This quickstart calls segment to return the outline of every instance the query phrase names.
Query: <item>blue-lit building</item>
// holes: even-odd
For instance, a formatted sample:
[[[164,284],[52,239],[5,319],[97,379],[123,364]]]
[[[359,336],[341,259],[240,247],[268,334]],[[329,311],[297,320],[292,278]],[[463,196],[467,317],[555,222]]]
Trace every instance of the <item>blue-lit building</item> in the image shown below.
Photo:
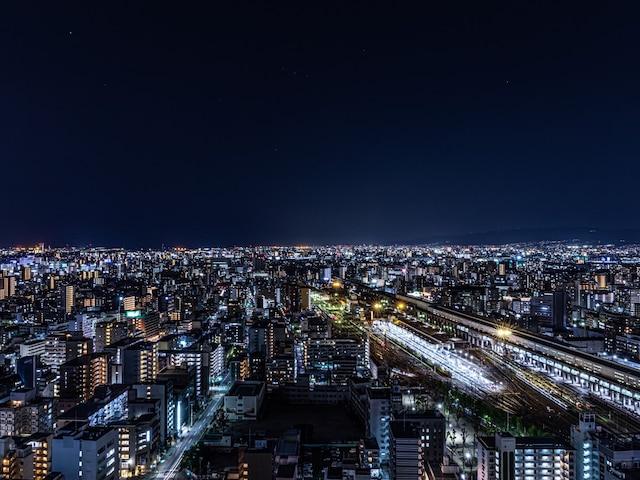
[[[109,427],[85,427],[80,429],[61,433],[52,439],[52,471],[62,473],[66,480],[115,480],[119,478],[119,444],[118,429]]]

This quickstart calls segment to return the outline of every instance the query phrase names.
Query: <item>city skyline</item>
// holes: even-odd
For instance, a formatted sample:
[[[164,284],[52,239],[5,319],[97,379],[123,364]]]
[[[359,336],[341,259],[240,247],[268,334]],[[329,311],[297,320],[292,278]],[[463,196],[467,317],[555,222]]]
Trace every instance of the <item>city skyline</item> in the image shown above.
[[[640,172],[636,134],[638,67],[632,60],[639,35],[627,5],[516,4],[388,5],[381,3],[245,3],[178,6],[167,3],[43,4],[2,5],[2,40],[6,46],[2,78],[0,138],[4,192],[15,204],[4,210],[0,245],[32,244],[155,247],[162,245],[379,244],[528,228],[634,229],[638,204],[633,181]]]
[[[129,250],[122,248],[70,248],[0,249],[0,309],[3,364],[0,429],[3,476],[29,480],[147,478],[283,478],[360,478],[373,480],[490,478],[510,469],[512,479],[611,480],[636,473],[640,411],[640,245],[532,242],[524,244],[469,246],[362,245]]]

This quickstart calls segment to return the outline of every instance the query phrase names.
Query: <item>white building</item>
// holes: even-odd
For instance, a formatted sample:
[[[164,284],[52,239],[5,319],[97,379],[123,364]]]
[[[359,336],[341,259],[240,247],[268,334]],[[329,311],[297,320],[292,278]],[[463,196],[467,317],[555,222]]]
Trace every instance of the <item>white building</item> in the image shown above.
[[[514,437],[507,433],[496,433],[495,436],[478,437],[478,480],[577,480],[575,469],[575,449],[561,440],[551,437]]]
[[[571,443],[576,452],[576,478],[586,480],[599,479],[599,467],[598,438],[596,426],[595,414],[587,413],[582,412],[579,417],[579,422],[577,426],[572,426],[571,433]]]
[[[263,402],[266,390],[264,382],[254,381],[236,381],[233,385],[228,393],[224,396],[224,410],[230,420],[245,420],[256,419]]]
[[[45,346],[46,342],[43,338],[39,340],[33,340],[20,344],[19,345],[19,357],[21,358],[29,356],[39,356],[45,354]]]
[[[13,436],[26,435],[38,432],[43,432],[50,431],[53,425],[52,414],[53,406],[52,399],[36,398],[35,393],[35,389],[23,389],[11,392],[9,397],[0,400],[0,436]]]

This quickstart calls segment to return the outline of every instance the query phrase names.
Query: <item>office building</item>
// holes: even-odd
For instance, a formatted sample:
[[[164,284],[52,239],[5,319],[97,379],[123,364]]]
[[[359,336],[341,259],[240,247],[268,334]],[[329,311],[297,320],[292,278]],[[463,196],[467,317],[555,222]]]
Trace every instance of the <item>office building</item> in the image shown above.
[[[16,372],[19,376],[25,388],[30,389],[36,387],[37,375],[37,357],[32,355],[30,356],[26,356],[16,359]]]
[[[312,370],[325,371],[330,376],[333,383],[346,384],[349,376],[369,377],[369,343],[364,339],[334,338],[332,339],[308,339],[303,342],[303,360],[306,371]]]
[[[115,480],[119,478],[119,438],[117,428],[105,427],[86,427],[79,430],[61,433],[52,439],[52,471],[63,473],[65,480]]]

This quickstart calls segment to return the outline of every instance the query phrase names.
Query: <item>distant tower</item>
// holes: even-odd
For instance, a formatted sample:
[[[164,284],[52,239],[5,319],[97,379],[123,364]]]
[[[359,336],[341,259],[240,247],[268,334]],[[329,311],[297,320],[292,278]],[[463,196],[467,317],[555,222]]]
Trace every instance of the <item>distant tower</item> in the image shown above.
[[[74,305],[75,290],[73,285],[68,285],[65,287],[64,308],[64,313],[71,313]]]
[[[300,296],[301,310],[309,310],[312,308],[311,295],[310,288],[306,287],[302,287],[300,290]]]

